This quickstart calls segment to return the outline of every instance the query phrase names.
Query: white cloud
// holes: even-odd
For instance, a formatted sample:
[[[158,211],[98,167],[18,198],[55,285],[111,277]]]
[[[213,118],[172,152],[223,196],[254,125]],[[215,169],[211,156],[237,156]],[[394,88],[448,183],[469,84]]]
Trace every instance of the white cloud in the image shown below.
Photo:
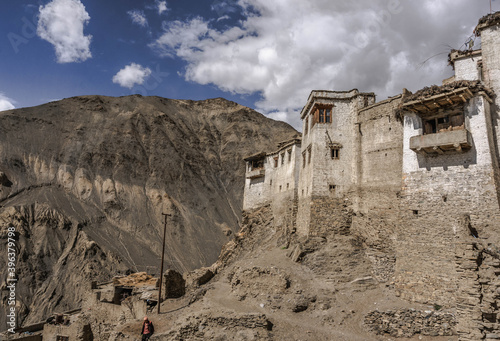
[[[132,22],[141,26],[145,27],[149,24],[148,23],[147,19],[143,11],[137,10],[132,10],[127,12],[132,20]]]
[[[261,100],[255,104],[257,109],[274,117],[284,119],[298,127],[295,115],[303,106],[311,90],[318,89],[349,90],[356,87],[363,91],[376,92],[380,99],[400,93],[403,87],[414,90],[440,81],[450,75],[452,69],[447,66],[447,54],[451,48],[458,48],[471,34],[478,19],[489,11],[489,5],[479,5],[466,0],[453,0],[408,2],[400,0],[361,0],[353,2],[325,0],[238,0],[241,12],[247,17],[239,25],[220,31],[213,28],[217,20],[208,21],[198,17],[185,21],[175,21],[168,23],[162,36],[151,45],[165,56],[181,58],[187,62],[184,78],[202,84],[213,84],[223,90],[238,94],[261,93]],[[439,55],[421,64],[435,54]]]
[[[227,15],[225,15],[220,17],[217,19],[217,22],[224,20],[227,20],[231,18]]]
[[[0,111],[15,109],[15,106],[12,104],[13,100],[7,97],[2,93],[0,91]]]
[[[167,3],[166,1],[162,1],[156,0],[156,4],[158,8],[158,12],[160,15],[168,10]]]
[[[119,84],[120,86],[125,87],[130,89],[136,84],[143,84],[145,81],[152,73],[151,69],[143,67],[141,65],[134,63],[126,66],[117,73],[112,79],[113,83]]]
[[[84,26],[90,21],[90,15],[86,12],[85,7],[79,0],[54,0],[44,6],[40,6],[40,10],[37,31],[38,36],[52,44],[54,46],[58,63],[82,62],[92,57],[90,50],[91,35],[84,36]]]

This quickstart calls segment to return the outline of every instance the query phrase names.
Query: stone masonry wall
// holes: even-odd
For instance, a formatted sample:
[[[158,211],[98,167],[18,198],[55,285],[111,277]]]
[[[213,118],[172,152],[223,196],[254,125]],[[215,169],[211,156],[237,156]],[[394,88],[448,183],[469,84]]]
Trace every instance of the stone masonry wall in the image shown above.
[[[494,101],[493,109],[491,114],[493,123],[492,128],[496,147],[495,154],[498,167],[500,167],[500,150],[500,98],[498,94],[500,94],[500,27],[498,24],[486,28],[481,31],[482,56],[484,81],[486,85],[492,89],[496,94]],[[500,186],[500,175],[497,171],[496,177],[498,186]]]
[[[309,230],[311,215],[311,207],[312,201],[311,197],[307,197],[305,198],[301,198],[298,200],[297,209],[296,230],[299,235],[307,235]]]
[[[351,101],[338,101],[333,108],[332,119],[332,124],[316,124],[312,130],[310,136],[310,143],[312,146],[312,159],[311,164],[307,164],[305,168],[309,167],[313,168],[312,181],[312,188],[310,192],[311,196],[330,196],[330,186],[334,184],[336,194],[341,195],[346,192],[349,191],[355,180],[355,170],[353,167],[353,161],[355,158],[356,148],[354,138],[354,114],[356,111],[355,103]],[[343,146],[339,151],[339,159],[331,159],[330,142],[339,143]]]
[[[309,236],[322,236],[334,234],[348,235],[352,224],[352,214],[351,203],[347,198],[325,197],[313,197],[310,207],[311,211],[310,220],[310,225]]]
[[[365,318],[364,323],[370,330],[379,335],[383,335],[387,334],[393,337],[409,338],[417,334],[428,336],[450,336],[454,335],[454,327],[456,323],[455,316],[451,313],[446,313],[430,311],[420,311],[413,309],[403,309],[405,310],[374,311],[368,314]]]
[[[259,177],[261,178],[250,179],[246,179],[244,193],[244,198],[243,209],[247,210],[265,205],[272,201],[270,190],[266,185],[266,177]]]
[[[333,105],[332,110],[332,123],[317,123],[311,127],[312,116],[310,112],[306,113],[302,119],[309,122],[310,127],[307,132],[303,134],[302,145],[303,159],[300,167],[298,213],[297,231],[302,235],[315,233],[323,227],[315,225],[322,222],[316,218],[321,215],[328,227],[328,215],[329,204],[336,198],[342,198],[353,189],[357,178],[356,156],[358,152],[355,123],[357,110],[373,103],[375,98],[373,94],[361,94],[356,89],[348,93],[342,92],[320,94],[319,98],[314,99],[314,103]],[[338,158],[332,158],[331,151],[332,144],[339,147]],[[326,205],[326,211],[320,214],[317,205]],[[323,198],[323,203],[319,198]]]
[[[364,239],[366,257],[371,260],[373,268],[372,275],[380,282],[389,282],[394,274],[396,258],[393,242],[395,233],[399,224],[399,194],[401,190],[403,130],[401,122],[395,115],[395,111],[401,100],[401,96],[396,96],[359,111],[357,119],[357,144],[358,148],[356,161],[358,170],[358,176],[355,190],[348,195],[354,203],[353,207],[354,211],[352,232]]]
[[[263,157],[264,159],[264,164],[262,169],[250,169],[248,161],[246,167],[246,179],[245,184],[243,209],[247,210],[263,206],[272,203],[282,206],[281,201],[284,193],[287,193],[284,198],[293,197],[297,190],[299,173],[297,168],[300,164],[300,145],[299,143],[289,146]],[[265,171],[265,175],[261,177],[250,178],[250,176],[261,171]],[[277,158],[277,163],[274,159]]]
[[[394,215],[394,202],[397,198],[397,194],[401,189],[402,164],[403,160],[403,128],[401,122],[395,115],[395,111],[401,100],[400,95],[360,111],[358,115],[357,130],[358,149],[356,157],[358,176],[356,183],[357,196],[355,200],[356,210],[366,214],[375,212],[385,215]]]
[[[480,76],[478,67],[478,63],[481,61],[481,57],[475,56],[467,57],[458,59],[454,61],[455,75],[455,80],[459,81],[460,80],[479,80]]]

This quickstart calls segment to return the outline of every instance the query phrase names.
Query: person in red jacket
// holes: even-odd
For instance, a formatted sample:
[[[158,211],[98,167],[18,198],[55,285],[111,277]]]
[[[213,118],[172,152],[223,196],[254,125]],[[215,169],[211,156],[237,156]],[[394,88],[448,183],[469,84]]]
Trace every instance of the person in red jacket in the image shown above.
[[[149,320],[147,316],[144,317],[144,322],[143,322],[141,334],[142,336],[142,341],[147,341],[153,335],[154,331],[154,327],[152,322],[150,321]]]

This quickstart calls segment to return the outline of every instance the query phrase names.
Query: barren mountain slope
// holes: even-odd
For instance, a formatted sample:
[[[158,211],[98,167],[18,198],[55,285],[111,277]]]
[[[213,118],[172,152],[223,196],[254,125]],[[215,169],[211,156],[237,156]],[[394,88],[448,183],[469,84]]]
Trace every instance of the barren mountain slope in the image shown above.
[[[239,227],[244,181],[244,157],[257,151],[273,149],[277,143],[296,136],[297,132],[287,124],[271,120],[250,109],[223,99],[213,99],[200,102],[137,96],[114,98],[98,96],[83,96],[50,103],[37,107],[0,112],[0,238],[5,241],[8,225],[14,225],[19,235],[17,269],[19,280],[17,294],[19,309],[29,322],[37,322],[53,310],[61,311],[78,306],[82,295],[90,280],[103,280],[119,272],[134,271],[158,272],[163,226],[161,212],[170,213],[167,236],[166,266],[182,271],[210,264],[217,258],[221,247]],[[6,243],[1,242],[0,252],[5,253]],[[2,301],[7,298],[2,290]],[[0,323],[5,326],[3,314]]]

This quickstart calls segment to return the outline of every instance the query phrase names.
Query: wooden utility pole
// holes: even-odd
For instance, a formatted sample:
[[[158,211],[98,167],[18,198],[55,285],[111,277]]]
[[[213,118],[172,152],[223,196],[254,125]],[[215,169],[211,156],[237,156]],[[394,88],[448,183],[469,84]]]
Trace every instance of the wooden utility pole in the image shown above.
[[[160,278],[159,285],[158,304],[158,314],[160,314],[161,297],[162,289],[163,271],[164,257],[165,247],[166,235],[167,217],[172,215],[170,214],[161,213],[164,217],[164,226],[163,243],[162,252],[161,263]]]

